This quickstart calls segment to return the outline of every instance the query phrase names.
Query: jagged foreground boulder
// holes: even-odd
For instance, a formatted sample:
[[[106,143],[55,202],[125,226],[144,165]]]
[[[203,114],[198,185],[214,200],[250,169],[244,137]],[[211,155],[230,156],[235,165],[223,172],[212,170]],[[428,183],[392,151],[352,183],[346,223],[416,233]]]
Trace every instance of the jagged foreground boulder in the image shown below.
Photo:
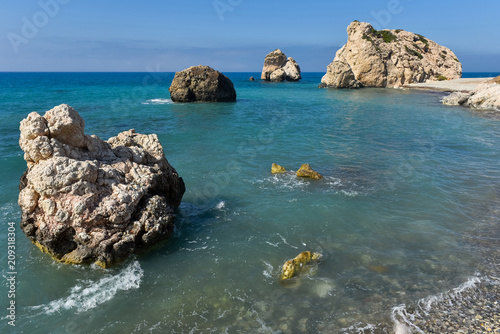
[[[173,102],[232,102],[236,101],[236,92],[233,84],[230,79],[220,72],[208,66],[197,65],[176,73],[169,90]]]
[[[398,29],[394,30],[375,30],[369,23],[354,21],[347,27],[348,41],[336,54],[332,63],[328,65],[327,72],[321,81],[323,86],[339,88],[378,87],[399,87],[405,84],[421,82],[429,80],[440,80],[460,78],[462,73],[462,65],[452,51],[420,35]]]
[[[125,131],[105,142],[94,135],[84,135],[84,120],[73,108],[64,104],[47,111],[43,117],[33,111],[21,123],[20,143],[28,168],[21,179],[19,201],[22,213],[21,229],[41,250],[66,263],[88,263],[95,262],[105,268],[125,258],[130,254],[142,251],[167,238],[172,233],[174,225],[174,209],[179,206],[185,189],[184,183],[175,170],[167,161],[157,136],[138,134],[133,130]]]
[[[261,79],[267,81],[280,82],[285,80],[290,81],[297,81],[301,79],[301,71],[299,66],[295,60],[291,57],[287,58],[285,54],[281,50],[277,49],[265,56],[264,64],[261,76]]]

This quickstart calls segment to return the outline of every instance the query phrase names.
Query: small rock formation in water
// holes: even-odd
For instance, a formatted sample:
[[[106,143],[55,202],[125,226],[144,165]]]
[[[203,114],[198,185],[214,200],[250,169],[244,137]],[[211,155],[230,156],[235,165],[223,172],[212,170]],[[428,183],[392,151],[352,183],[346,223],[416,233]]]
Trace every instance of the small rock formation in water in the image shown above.
[[[94,262],[103,267],[107,267],[124,259],[132,253],[143,251],[169,237],[174,227],[174,211],[179,205],[185,190],[184,182],[165,158],[161,144],[155,134],[148,135],[138,134],[133,130],[123,132],[105,142],[94,135],[84,135],[84,119],[70,106],[63,104],[48,111],[42,117],[36,112],[30,113],[20,124],[20,142],[28,168],[21,179],[18,203],[22,212],[21,227],[25,234],[42,250],[61,262],[77,264]]]
[[[249,79],[249,81],[255,81],[255,79],[252,75]]]
[[[301,79],[301,71],[299,66],[295,60],[289,56],[288,60],[286,56],[281,50],[277,49],[270,53],[265,57],[263,71],[262,69],[261,79],[267,81],[280,82],[285,80],[290,81],[297,81]]]
[[[323,87],[346,88],[373,87],[400,87],[406,84],[422,82],[429,80],[443,80],[460,78],[462,74],[462,66],[454,53],[450,50],[421,35],[399,29],[393,30],[375,30],[369,23],[354,21],[347,28],[348,38],[347,43],[337,52],[333,61],[327,68],[327,72],[321,81]]]
[[[275,163],[273,163],[271,169],[271,173],[274,174],[281,174],[286,172],[286,169],[283,167]]]
[[[314,179],[318,179],[318,180],[323,178],[322,175],[312,169],[309,164],[305,163],[307,164],[302,164],[299,170],[297,170],[296,175],[299,177],[305,177]]]
[[[308,265],[318,263],[321,259],[323,254],[317,253],[313,253],[309,251],[306,251],[301,253],[293,259],[289,260],[285,262],[282,268],[282,272],[280,276],[280,280],[287,280],[308,270]]]
[[[495,109],[500,111],[500,84],[494,83],[487,83],[479,85],[475,90],[467,93],[465,92],[454,92],[444,98],[442,102],[447,105],[460,105],[478,109]]]
[[[199,65],[200,66],[193,66],[180,72],[176,73],[169,90],[173,102],[232,102],[236,101],[236,92],[233,84],[230,79],[220,72],[213,69],[211,67]]]

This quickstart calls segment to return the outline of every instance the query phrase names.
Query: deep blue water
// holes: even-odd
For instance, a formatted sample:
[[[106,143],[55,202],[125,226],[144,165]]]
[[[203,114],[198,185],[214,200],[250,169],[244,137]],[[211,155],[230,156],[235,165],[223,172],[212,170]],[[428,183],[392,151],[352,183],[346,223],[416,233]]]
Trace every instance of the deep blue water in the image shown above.
[[[237,103],[173,104],[167,93],[174,73],[0,73],[1,144],[0,149],[0,270],[7,279],[7,224],[16,224],[16,328],[7,325],[8,285],[6,278],[1,286],[0,332],[13,333],[239,333],[318,333],[363,332],[390,332],[392,308],[443,292],[489,274],[499,245],[500,169],[500,121],[479,116],[472,110],[441,105],[442,93],[387,89],[338,90],[317,88],[323,73],[304,73],[301,83],[281,83],[249,82],[249,76],[260,77],[260,73],[226,73],[237,89]],[[19,179],[26,167],[18,142],[20,121],[32,111],[44,112],[61,103],[68,103],[85,118],[85,132],[106,139],[133,127],[138,133],[157,133],[168,159],[185,181],[187,190],[179,209],[175,236],[160,248],[133,258],[113,269],[58,264],[31,244],[19,228],[20,214],[17,201]],[[316,272],[293,280],[293,284],[283,285],[277,281],[282,263],[308,249],[325,255]],[[273,161],[292,171],[307,162],[325,177],[321,181],[298,180],[293,173],[273,175],[269,172]],[[499,73],[473,74],[469,77],[500,75]]]

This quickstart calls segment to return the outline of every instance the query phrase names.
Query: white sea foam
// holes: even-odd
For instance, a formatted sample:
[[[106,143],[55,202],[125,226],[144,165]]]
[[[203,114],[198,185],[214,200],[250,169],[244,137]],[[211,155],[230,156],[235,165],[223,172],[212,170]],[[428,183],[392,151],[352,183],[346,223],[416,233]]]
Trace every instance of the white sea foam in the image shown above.
[[[263,275],[268,278],[274,278],[273,273],[274,269],[272,265],[269,263],[263,260],[262,261],[266,268],[263,272]]]
[[[468,281],[449,291],[435,295],[429,296],[418,301],[414,311],[409,312],[406,305],[402,304],[392,309],[392,318],[394,325],[394,330],[396,334],[424,333],[424,331],[414,324],[415,320],[416,319],[424,315],[428,315],[432,308],[433,304],[446,301],[451,306],[455,302],[462,300],[462,293],[476,288],[481,281],[481,279],[477,277],[471,277]]]
[[[141,282],[144,275],[144,272],[138,261],[134,261],[116,275],[109,275],[104,277],[97,281],[84,281],[70,289],[68,296],[55,300],[47,304],[30,307],[35,311],[42,311],[38,314],[51,314],[65,310],[73,309],[78,313],[90,310],[114,298],[119,291],[124,291],[139,288]]]
[[[377,328],[377,326],[372,324],[368,324],[358,323],[356,324],[346,328],[342,328],[340,331],[343,333],[349,332],[348,333],[374,333]]]
[[[307,186],[307,182],[305,182],[297,177],[294,173],[288,172],[286,173],[273,175],[257,181],[253,182],[259,185],[259,188],[264,189],[274,188],[276,187],[289,190],[294,189],[299,189],[303,188]]]
[[[156,99],[151,99],[144,102],[141,104],[149,105],[147,104],[152,104],[156,105],[161,104],[170,104],[174,102],[170,99],[158,98]]]
[[[224,201],[220,201],[214,208],[218,210],[221,210],[225,208],[226,206],[226,202]]]
[[[352,190],[342,190],[341,193],[349,197],[354,197],[359,195],[360,193],[358,191]]]
[[[341,194],[350,197],[354,197],[362,195],[366,193],[365,189],[352,182],[343,182],[340,178],[332,176],[325,176],[323,182],[308,182],[308,181],[298,177],[292,172],[286,172],[288,173],[274,175],[255,181],[250,181],[254,184],[258,185],[259,188],[264,189],[276,189],[288,191],[315,189],[313,186],[319,186],[319,189],[327,193]],[[290,202],[297,201],[295,198],[290,200]]]

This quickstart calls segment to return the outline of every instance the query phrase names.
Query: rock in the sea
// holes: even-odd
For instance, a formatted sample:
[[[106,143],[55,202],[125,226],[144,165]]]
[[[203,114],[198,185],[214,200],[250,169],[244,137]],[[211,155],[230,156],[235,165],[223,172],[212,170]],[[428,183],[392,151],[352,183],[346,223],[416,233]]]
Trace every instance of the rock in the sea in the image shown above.
[[[400,87],[405,84],[421,82],[429,80],[440,80],[461,78],[462,66],[454,53],[450,50],[421,35],[399,29],[393,30],[375,30],[369,23],[354,21],[347,27],[348,42],[337,52],[333,61],[327,68],[327,72],[321,81],[324,86],[338,88],[379,87]]]
[[[308,265],[316,263],[320,261],[323,255],[319,253],[313,253],[309,251],[306,251],[301,253],[293,259],[289,260],[284,263],[280,277],[280,280],[287,280],[308,270]]]
[[[252,76],[250,76],[249,81],[255,81],[255,78]]]
[[[295,60],[291,57],[287,58],[285,54],[281,50],[277,49],[270,53],[265,57],[263,71],[262,69],[261,79],[267,81],[281,82],[285,80],[290,81],[297,81],[301,79],[301,71],[299,66]]]
[[[179,205],[185,190],[184,182],[165,158],[161,144],[155,134],[147,135],[139,134],[132,130],[123,132],[105,142],[94,135],[84,135],[84,119],[70,106],[63,104],[47,111],[43,117],[36,112],[31,113],[20,123],[20,142],[28,168],[21,179],[18,203],[22,211],[21,229],[41,250],[66,263],[96,263],[105,268],[124,259],[132,253],[141,252],[169,237],[174,228],[174,211]]]
[[[461,105],[477,109],[489,109],[500,110],[500,85],[495,83],[487,83],[479,85],[475,90],[468,93],[464,92],[454,92],[444,98],[442,102],[447,105]]]
[[[200,66],[194,66],[176,73],[169,90],[173,102],[232,102],[236,101],[236,92],[233,84],[230,79],[220,72],[213,69],[211,67],[199,65]]]
[[[297,170],[296,175],[300,177],[305,177],[315,179],[320,179],[324,178],[317,172],[312,169],[309,164],[305,163],[307,164],[302,164],[299,170]]]
[[[462,92],[454,92],[449,95],[443,98],[442,103],[446,105],[461,105],[468,101],[468,100],[471,95],[470,93]]]
[[[299,81],[301,78],[301,72],[300,67],[296,61],[291,57],[289,57],[283,68],[283,70],[285,73],[285,79],[288,81]]]
[[[274,174],[281,174],[286,172],[286,169],[283,167],[275,163],[273,163],[271,169],[271,173]]]

